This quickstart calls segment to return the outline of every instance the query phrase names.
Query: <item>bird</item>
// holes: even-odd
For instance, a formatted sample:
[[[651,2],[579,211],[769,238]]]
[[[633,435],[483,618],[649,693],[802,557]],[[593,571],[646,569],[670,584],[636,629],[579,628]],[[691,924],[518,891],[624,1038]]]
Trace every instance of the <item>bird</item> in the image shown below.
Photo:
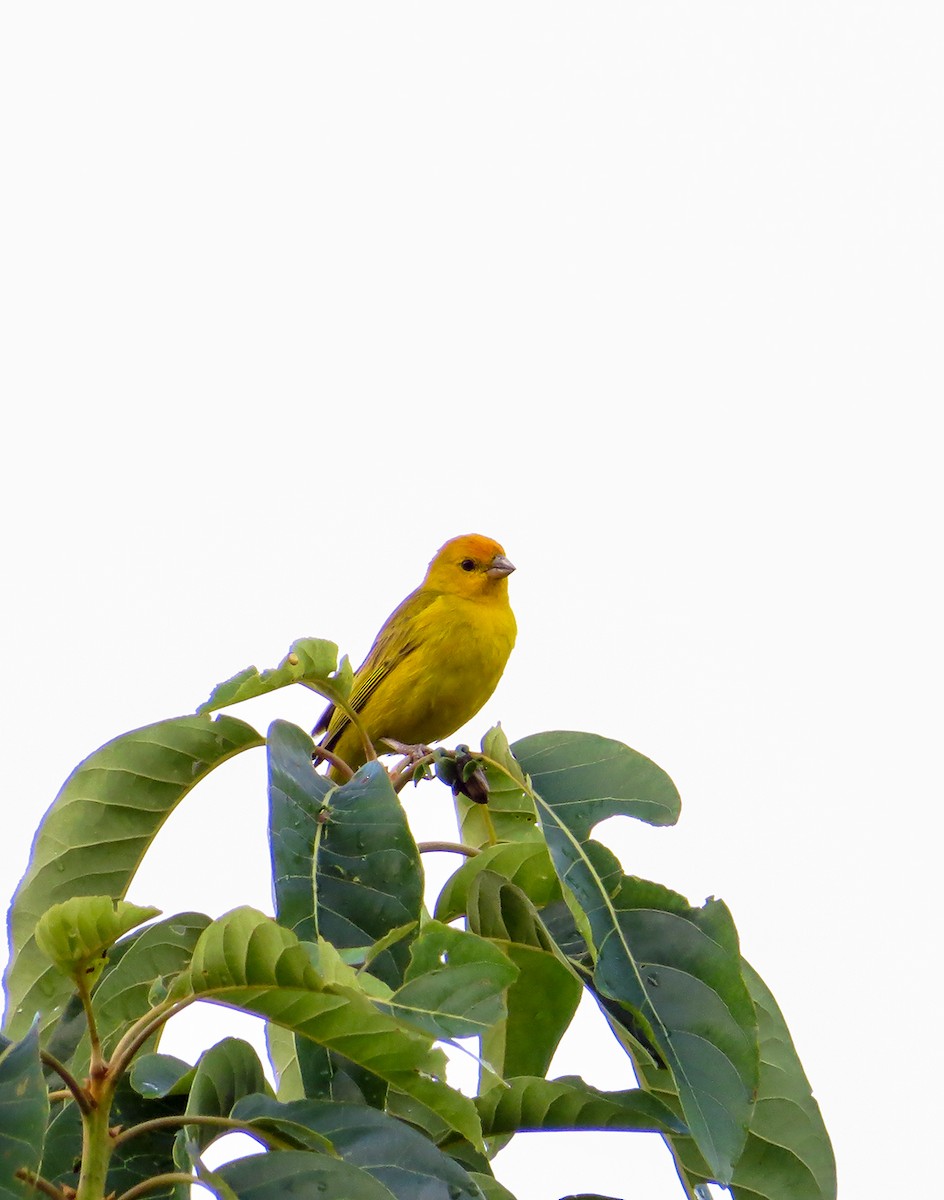
[[[422,583],[398,605],[383,624],[361,666],[355,671],[348,703],[358,716],[368,737],[379,753],[389,752],[381,743],[385,738],[412,748],[444,739],[472,718],[492,695],[502,675],[516,640],[517,626],[508,598],[508,576],[516,569],[499,543],[480,534],[466,534],[447,541],[432,558]],[[319,745],[356,770],[368,757],[360,732],[341,708],[329,704],[312,733],[325,735]],[[333,764],[328,776],[338,783],[348,775]]]

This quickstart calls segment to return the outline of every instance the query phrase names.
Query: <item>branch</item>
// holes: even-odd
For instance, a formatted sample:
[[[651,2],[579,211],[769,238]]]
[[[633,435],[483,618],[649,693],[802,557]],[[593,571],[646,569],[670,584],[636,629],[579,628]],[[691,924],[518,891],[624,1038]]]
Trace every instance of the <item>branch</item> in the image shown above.
[[[20,1168],[14,1173],[16,1178],[21,1179],[34,1189],[41,1192],[55,1200],[64,1200],[65,1193],[55,1185],[41,1176],[27,1168]]]
[[[150,1192],[169,1185],[179,1184],[192,1185],[201,1184],[211,1190],[208,1185],[195,1176],[185,1172],[170,1172],[164,1174],[151,1177],[137,1184],[122,1194],[117,1200],[133,1200]]]
[[[406,756],[402,764],[391,771],[391,782],[395,792],[399,793],[407,784],[412,781],[417,767],[425,767],[436,761],[436,754],[432,752],[417,759]]]
[[[254,1138],[270,1149],[292,1149],[293,1144],[275,1134],[269,1133],[231,1118],[219,1116],[191,1114],[175,1114],[149,1120],[123,1130],[112,1138],[113,1147],[118,1147],[138,1136],[163,1129],[194,1125],[200,1125],[219,1128],[234,1132],[240,1132]]]
[[[122,1075],[130,1061],[150,1036],[168,1020],[197,999],[196,995],[190,995],[179,1001],[165,1002],[166,1007],[159,1006],[139,1019],[124,1035],[114,1050],[109,1066],[112,1075],[117,1079]]]
[[[60,1076],[80,1109],[84,1113],[89,1112],[91,1107],[88,1096],[82,1086],[69,1071],[67,1067],[52,1055],[44,1050],[40,1050],[40,1061]],[[64,1096],[53,1093],[57,1099],[65,1098]]]

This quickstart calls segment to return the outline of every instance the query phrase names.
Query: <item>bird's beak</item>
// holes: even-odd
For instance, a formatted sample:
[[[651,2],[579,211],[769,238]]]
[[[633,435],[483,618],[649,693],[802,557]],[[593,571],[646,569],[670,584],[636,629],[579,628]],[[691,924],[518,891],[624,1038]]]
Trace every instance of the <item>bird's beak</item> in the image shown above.
[[[491,578],[501,578],[510,575],[516,568],[506,556],[496,554],[486,572],[487,576]]]

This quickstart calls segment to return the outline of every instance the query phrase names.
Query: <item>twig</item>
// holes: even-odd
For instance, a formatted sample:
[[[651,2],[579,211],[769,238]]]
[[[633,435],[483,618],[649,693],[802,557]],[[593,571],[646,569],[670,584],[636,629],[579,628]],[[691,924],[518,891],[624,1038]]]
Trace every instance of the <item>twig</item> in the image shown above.
[[[171,1172],[151,1177],[137,1184],[123,1193],[117,1200],[133,1200],[159,1188],[179,1183],[189,1185],[201,1184],[211,1190],[208,1185],[195,1176],[185,1172]]]
[[[81,1084],[76,1080],[65,1065],[45,1050],[40,1050],[40,1061],[55,1072],[63,1081],[82,1112],[90,1111],[90,1105],[88,1096]],[[64,1098],[57,1095],[57,1099]]]
[[[180,1127],[190,1125],[200,1125],[244,1133],[258,1140],[271,1149],[290,1149],[292,1144],[275,1135],[248,1125],[235,1119],[221,1116],[190,1114],[175,1114],[148,1120],[137,1125],[126,1128],[113,1137],[113,1146],[118,1147],[138,1136],[163,1129]]]
[[[417,767],[424,767],[434,762],[436,758],[435,753],[431,752],[417,759],[411,759],[408,755],[404,760],[403,765],[394,769],[391,773],[391,782],[394,789],[398,794],[413,779]]]
[[[15,1171],[15,1177],[22,1180],[35,1189],[56,1200],[64,1200],[64,1194],[62,1190],[52,1183],[36,1173],[26,1168],[21,1168]]]
[[[150,1036],[168,1020],[197,999],[197,995],[192,995],[171,1003],[165,1002],[166,1007],[159,1007],[138,1020],[124,1035],[114,1050],[109,1066],[112,1075],[116,1078],[121,1076],[133,1057]]]

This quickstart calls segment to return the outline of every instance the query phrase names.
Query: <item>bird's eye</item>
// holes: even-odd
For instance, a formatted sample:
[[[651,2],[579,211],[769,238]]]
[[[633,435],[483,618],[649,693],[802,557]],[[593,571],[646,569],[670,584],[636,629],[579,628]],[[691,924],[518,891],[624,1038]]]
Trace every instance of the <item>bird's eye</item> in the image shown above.
[[[474,569],[475,565],[474,560],[467,558],[460,563],[461,568],[466,572],[470,572]]]

